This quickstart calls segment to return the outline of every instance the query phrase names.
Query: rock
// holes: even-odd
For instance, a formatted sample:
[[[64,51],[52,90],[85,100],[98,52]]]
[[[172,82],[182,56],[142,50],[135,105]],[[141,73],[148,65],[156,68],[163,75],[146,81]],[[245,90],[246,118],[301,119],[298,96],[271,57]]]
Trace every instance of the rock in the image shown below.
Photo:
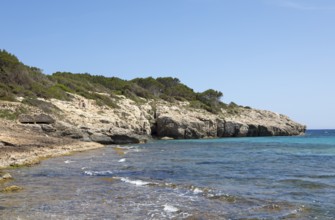
[[[179,139],[190,139],[224,137],[268,136],[279,135],[298,135],[304,133],[306,127],[293,121],[286,116],[267,111],[235,106],[232,112],[231,109],[223,108],[218,114],[214,114],[202,109],[191,108],[189,102],[166,102],[162,100],[143,100],[143,103],[139,104],[123,96],[117,96],[114,100],[119,107],[114,109],[104,106],[98,106],[94,101],[86,99],[78,95],[72,94],[72,101],[52,100],[53,104],[61,109],[64,121],[56,121],[50,116],[43,114],[33,116],[29,115],[21,115],[19,119],[21,123],[29,123],[33,124],[42,123],[40,127],[45,132],[55,132],[53,136],[69,137],[86,141],[92,141],[105,144],[119,144],[140,143],[147,140],[151,137]],[[77,104],[73,105],[73,102],[77,103],[83,99],[87,105],[85,108],[78,108]]]
[[[40,132],[42,131],[42,129],[40,125],[36,124],[24,124],[25,128],[27,128],[31,130],[31,131]]]
[[[249,127],[249,126],[245,124],[241,124],[239,127],[238,134],[237,132],[237,137],[246,137],[248,135]]]
[[[183,139],[185,134],[185,128],[179,123],[170,117],[167,116],[157,117],[157,136],[160,137],[168,137],[176,139]]]
[[[104,124],[110,124],[110,121],[105,119],[101,119],[100,122]]]
[[[22,187],[16,186],[17,185],[14,185],[6,187],[4,189],[0,190],[0,192],[8,193],[11,192],[16,192],[22,190]]]
[[[20,115],[18,119],[20,123],[29,123],[27,124],[31,123],[35,123],[35,118],[33,116],[25,114],[21,114],[23,115]]]
[[[114,144],[114,142],[112,138],[106,135],[102,134],[94,134],[90,136],[90,138],[93,142],[97,142],[98,143],[107,145],[110,144]]]
[[[201,117],[199,118],[198,116],[198,121],[194,123],[191,123],[193,128],[196,128],[199,132],[200,135],[196,138],[204,138],[204,137],[208,138],[217,137],[217,123],[218,119],[214,119],[209,117],[207,118]]]
[[[227,137],[267,136],[272,136],[295,135],[303,133],[304,127],[302,127],[298,124],[292,121],[285,116],[278,116],[274,113],[266,111],[247,109],[239,115],[237,115],[233,118],[229,120],[224,120],[218,116],[214,116],[209,113],[198,115],[192,111],[184,113],[180,111],[161,113],[157,116],[156,123],[152,123],[152,135],[156,135],[158,137],[167,137],[177,139],[193,139],[204,138]]]
[[[4,173],[6,174],[2,175],[2,179],[6,180],[13,179],[11,175],[8,173]]]
[[[184,138],[187,139],[197,139],[202,138],[205,136],[202,134],[202,130],[200,129],[198,129],[194,127],[188,127],[185,129]]]
[[[61,130],[59,126],[58,129],[57,129],[60,136],[67,137],[69,137],[73,139],[82,139],[84,136],[83,132],[79,129],[73,126],[71,127],[62,127],[62,128]]]
[[[84,136],[82,132],[78,131],[79,132],[75,132],[68,136],[71,138],[74,139],[80,139],[84,138]]]
[[[35,115],[35,123],[40,124],[50,124],[55,123],[55,121],[51,116],[44,114],[38,114],[40,115]]]
[[[217,122],[217,137],[222,137],[224,136],[225,128],[225,121],[223,120],[218,119]]]
[[[81,137],[81,141],[87,142],[91,142],[92,141],[88,134],[84,134],[82,138]]]
[[[223,137],[234,137],[238,136],[239,130],[239,129],[241,126],[241,124],[236,122],[231,121],[227,121],[225,124],[224,129]]]
[[[60,135],[64,137],[69,137],[73,139],[80,139],[84,137],[84,136],[80,131],[70,130],[64,130],[66,131],[62,131]]]
[[[159,139],[163,140],[173,140],[173,138],[169,137],[163,137]]]
[[[252,137],[260,136],[259,135],[259,130],[257,125],[249,124],[248,127],[248,131],[247,136]]]
[[[142,134],[142,132],[134,130],[121,128],[115,127],[111,127],[113,128],[110,128],[108,133],[105,133],[113,140],[113,144],[133,144],[144,143],[148,141],[150,139],[148,135],[144,134]]]
[[[113,140],[113,144],[137,144],[143,142],[140,138],[132,136],[124,135],[112,135],[111,138]]]
[[[48,132],[54,132],[57,130],[51,125],[47,124],[43,124],[41,127],[43,131]]]
[[[258,125],[258,130],[259,136],[273,136],[274,134],[271,128],[269,127],[265,127],[267,126],[260,125],[259,127]]]
[[[5,141],[0,141],[0,147],[3,146],[12,146],[12,147],[16,145]]]
[[[34,123],[41,124],[51,124],[55,122],[55,121],[51,116],[44,114],[35,115],[33,116],[25,114],[21,114],[18,119],[20,123],[29,124],[36,124]]]

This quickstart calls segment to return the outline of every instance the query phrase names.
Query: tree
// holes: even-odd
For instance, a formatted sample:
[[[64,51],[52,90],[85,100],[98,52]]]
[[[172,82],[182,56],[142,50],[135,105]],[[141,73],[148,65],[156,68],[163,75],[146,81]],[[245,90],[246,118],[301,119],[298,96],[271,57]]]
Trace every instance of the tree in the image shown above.
[[[222,98],[223,94],[222,92],[211,89],[209,89],[201,93],[198,93],[198,100],[199,100],[209,106],[213,108],[217,108],[219,105],[221,101],[220,99]]]
[[[158,77],[160,78],[155,79],[159,82],[166,88],[170,88],[178,85],[179,83],[180,85],[180,80],[178,78],[168,77]]]
[[[149,77],[145,78],[137,78],[133,80],[131,80],[141,87],[147,90],[155,96],[158,97],[162,92],[164,87],[161,83],[157,81],[153,78],[152,77]]]

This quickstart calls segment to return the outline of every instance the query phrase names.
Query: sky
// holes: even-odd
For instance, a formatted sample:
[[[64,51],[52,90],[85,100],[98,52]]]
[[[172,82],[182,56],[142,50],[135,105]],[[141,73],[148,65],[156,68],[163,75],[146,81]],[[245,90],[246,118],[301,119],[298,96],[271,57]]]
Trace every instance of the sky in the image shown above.
[[[51,74],[57,71],[66,71],[76,73],[87,73],[129,79],[140,77],[155,77],[170,76],[179,78],[182,82],[199,93],[210,88],[224,92],[222,101],[228,103],[232,101],[238,104],[259,109],[264,109],[287,115],[294,120],[306,125],[309,129],[335,128],[335,0],[94,0],[59,0],[55,1],[37,0],[1,0],[0,25],[0,48],[14,54],[25,64],[41,68],[45,74]]]

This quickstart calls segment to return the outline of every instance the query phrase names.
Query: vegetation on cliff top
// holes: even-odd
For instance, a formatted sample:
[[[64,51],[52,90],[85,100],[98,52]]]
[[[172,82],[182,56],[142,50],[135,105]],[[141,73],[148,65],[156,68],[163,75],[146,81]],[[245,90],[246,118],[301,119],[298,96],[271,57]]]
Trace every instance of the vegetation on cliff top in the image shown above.
[[[137,78],[128,81],[115,77],[108,77],[96,75],[91,75],[87,73],[76,74],[67,72],[57,72],[50,75],[46,75],[38,68],[25,65],[14,55],[4,50],[0,50],[0,100],[15,101],[15,97],[20,96],[25,97],[25,102],[29,104],[36,104],[36,98],[43,98],[47,99],[54,98],[62,100],[68,100],[71,98],[67,93],[75,93],[90,99],[95,99],[99,105],[107,105],[113,107],[117,107],[112,98],[116,98],[116,95],[123,95],[136,101],[140,101],[140,98],[149,99],[162,99],[171,102],[176,100],[183,101],[190,101],[191,107],[202,108],[215,113],[223,107],[231,106],[225,104],[220,100],[223,96],[222,92],[211,89],[205,91],[201,93],[196,92],[187,86],[181,83],[179,79],[170,77],[161,77],[155,79],[151,77],[145,78]]]

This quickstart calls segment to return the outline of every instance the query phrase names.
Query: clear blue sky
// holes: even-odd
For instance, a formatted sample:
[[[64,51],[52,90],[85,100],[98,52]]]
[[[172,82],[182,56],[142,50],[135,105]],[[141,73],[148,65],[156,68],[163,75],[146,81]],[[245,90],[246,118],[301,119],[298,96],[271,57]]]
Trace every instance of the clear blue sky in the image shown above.
[[[239,104],[261,109],[266,109],[287,115],[311,128],[335,128],[335,0],[94,0],[1,0],[0,27],[0,47],[16,55],[23,63],[41,68],[48,74],[58,71],[82,72],[123,78],[171,76],[179,78],[182,82],[198,91],[202,91],[211,88],[222,91],[224,95],[223,102],[233,101]]]

